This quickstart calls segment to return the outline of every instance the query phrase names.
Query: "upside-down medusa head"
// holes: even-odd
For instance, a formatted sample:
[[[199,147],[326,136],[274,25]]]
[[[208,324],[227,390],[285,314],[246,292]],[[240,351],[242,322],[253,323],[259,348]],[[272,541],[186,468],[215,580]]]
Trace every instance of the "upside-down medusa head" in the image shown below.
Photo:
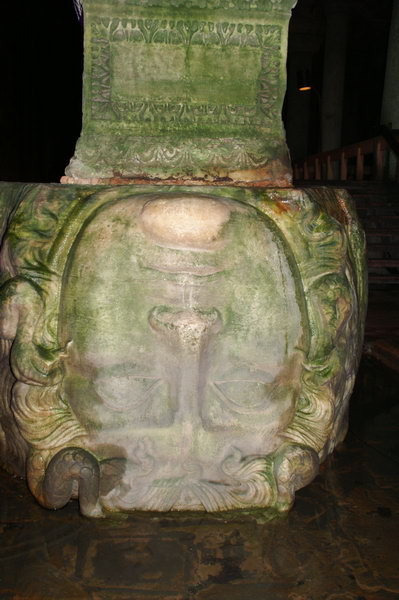
[[[294,491],[316,475],[319,457],[324,457],[336,410],[337,370],[346,362],[336,338],[350,325],[354,312],[349,287],[338,272],[318,275],[307,265],[314,289],[306,294],[291,242],[267,215],[237,200],[196,193],[145,193],[133,195],[126,188],[94,194],[93,199],[76,207],[74,218],[62,226],[49,248],[29,261],[30,276],[11,278],[2,291],[2,314],[12,315],[1,335],[12,342],[11,361],[13,377],[12,405],[24,442],[29,445],[28,479],[33,492],[44,505],[59,506],[79,494],[83,511],[93,515],[109,510],[222,510],[240,507],[290,506]],[[331,265],[342,260],[342,235],[336,230],[314,238],[316,244],[328,237]],[[339,384],[347,397],[353,382],[352,376]],[[29,279],[36,267],[42,278]]]

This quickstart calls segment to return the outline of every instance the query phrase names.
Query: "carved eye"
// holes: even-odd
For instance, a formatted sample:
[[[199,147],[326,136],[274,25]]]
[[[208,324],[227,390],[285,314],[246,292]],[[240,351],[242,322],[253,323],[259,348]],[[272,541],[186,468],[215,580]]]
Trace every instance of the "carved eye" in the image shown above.
[[[94,387],[97,394],[108,408],[117,411],[122,411],[131,408],[137,408],[146,402],[149,397],[161,384],[162,380],[158,378],[127,375],[121,376],[110,376],[97,378],[94,383]]]
[[[239,369],[229,373],[221,380],[217,380],[213,382],[213,386],[219,398],[225,403],[229,405],[230,409],[240,412],[244,412],[262,409],[269,398],[271,390],[273,387],[272,381],[274,377],[268,373],[261,371],[249,371],[245,369]]]
[[[229,381],[222,381],[214,382],[214,386],[218,395],[223,401],[229,405],[231,409],[241,412],[244,411],[250,411],[263,408],[268,397],[268,391],[271,386],[259,381],[237,380],[231,380]]]

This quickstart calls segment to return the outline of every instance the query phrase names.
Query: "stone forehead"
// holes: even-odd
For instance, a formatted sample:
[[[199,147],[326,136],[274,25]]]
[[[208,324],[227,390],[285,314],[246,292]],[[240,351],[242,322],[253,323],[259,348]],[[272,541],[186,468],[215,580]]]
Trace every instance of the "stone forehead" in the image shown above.
[[[102,244],[106,243],[112,233],[110,222],[128,227],[132,233],[144,234],[145,238],[154,249],[158,246],[177,250],[196,251],[216,251],[223,248],[230,241],[240,236],[239,230],[235,230],[234,224],[243,219],[248,223],[248,217],[257,230],[265,228],[265,219],[261,217],[259,221],[255,218],[259,213],[255,208],[233,199],[193,193],[163,193],[121,197],[116,203],[105,204],[94,220],[90,219],[89,228],[91,231],[103,229],[101,236]],[[137,242],[141,244],[145,240],[139,235]],[[145,250],[143,246],[140,255]],[[93,223],[93,230],[90,223]]]
[[[229,221],[231,210],[227,204],[214,199],[187,196],[178,198],[161,198],[147,202],[143,207],[140,217],[140,222],[145,232],[159,241],[193,245],[201,245],[210,243],[216,240],[224,224]]]

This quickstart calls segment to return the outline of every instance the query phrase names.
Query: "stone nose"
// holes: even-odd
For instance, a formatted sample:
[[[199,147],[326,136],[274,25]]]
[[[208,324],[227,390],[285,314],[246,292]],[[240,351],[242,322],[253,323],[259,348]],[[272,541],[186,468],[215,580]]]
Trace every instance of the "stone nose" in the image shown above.
[[[230,219],[230,208],[221,200],[202,196],[185,196],[156,198],[147,202],[143,207],[140,217],[140,223],[145,234],[157,243],[170,247],[184,248],[213,249],[218,245],[218,238],[224,225]]]
[[[179,358],[179,367],[176,374],[175,389],[178,409],[174,420],[182,425],[183,447],[189,448],[193,438],[193,430],[203,428],[201,412],[201,380],[206,376],[203,358],[208,349],[210,338],[220,330],[222,322],[220,313],[215,309],[203,310],[191,309],[181,311],[165,307],[157,307],[149,314],[149,323],[152,330],[158,334],[175,353]]]
[[[221,318],[219,312],[215,309],[202,310],[198,309],[172,310],[165,307],[156,307],[151,312],[149,316],[149,321],[150,327],[168,341],[168,344],[179,354],[184,357],[190,354],[195,354],[199,363],[201,353],[205,350],[210,336],[217,333],[220,329],[221,325]]]

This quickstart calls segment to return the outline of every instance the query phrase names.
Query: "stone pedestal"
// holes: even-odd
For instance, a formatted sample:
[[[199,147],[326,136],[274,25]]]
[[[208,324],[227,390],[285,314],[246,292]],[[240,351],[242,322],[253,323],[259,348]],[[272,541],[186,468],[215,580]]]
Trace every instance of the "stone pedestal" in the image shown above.
[[[66,171],[64,182],[92,182],[120,183],[124,181],[140,182],[148,179],[175,182],[202,182],[287,186],[291,180],[291,171],[281,117],[281,109],[285,94],[287,34],[290,11],[296,0],[124,0],[84,0],[85,18],[85,61],[83,127],[75,155]]]

